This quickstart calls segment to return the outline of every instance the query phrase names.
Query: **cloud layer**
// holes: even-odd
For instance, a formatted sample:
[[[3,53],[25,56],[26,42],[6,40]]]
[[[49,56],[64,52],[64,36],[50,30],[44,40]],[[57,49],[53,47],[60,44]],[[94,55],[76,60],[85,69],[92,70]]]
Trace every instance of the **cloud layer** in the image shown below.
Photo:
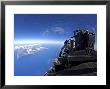
[[[20,45],[15,45],[15,48],[14,48],[17,53],[17,59],[18,59],[23,56],[29,55],[36,54],[44,50],[48,49],[48,48],[40,46],[41,45],[35,44],[24,44]]]

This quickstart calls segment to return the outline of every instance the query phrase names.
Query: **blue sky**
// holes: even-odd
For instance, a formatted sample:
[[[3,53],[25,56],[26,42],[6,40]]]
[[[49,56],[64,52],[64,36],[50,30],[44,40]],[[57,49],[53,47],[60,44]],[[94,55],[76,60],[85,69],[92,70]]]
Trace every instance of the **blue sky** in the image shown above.
[[[64,41],[73,35],[73,31],[79,28],[85,28],[95,33],[97,32],[97,15],[95,14],[15,14],[14,17],[14,36],[15,40],[43,40]]]

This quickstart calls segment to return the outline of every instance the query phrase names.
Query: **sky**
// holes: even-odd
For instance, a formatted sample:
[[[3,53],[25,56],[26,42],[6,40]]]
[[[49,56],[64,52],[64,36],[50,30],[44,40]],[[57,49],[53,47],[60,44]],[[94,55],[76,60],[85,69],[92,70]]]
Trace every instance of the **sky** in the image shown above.
[[[72,36],[73,36],[73,31],[79,28],[85,28],[92,32],[95,32],[93,33],[97,34],[97,15],[95,14],[15,14],[14,17],[14,39],[15,41],[19,40],[23,41],[21,40],[31,40],[29,41],[35,40],[39,41],[43,40],[41,41],[46,41],[51,40],[52,42],[55,41],[64,41],[68,39]]]

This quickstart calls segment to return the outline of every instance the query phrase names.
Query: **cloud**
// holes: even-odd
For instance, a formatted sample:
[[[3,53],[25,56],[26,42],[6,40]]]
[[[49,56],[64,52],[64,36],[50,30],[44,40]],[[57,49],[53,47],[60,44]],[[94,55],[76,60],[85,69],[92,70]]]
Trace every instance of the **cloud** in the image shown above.
[[[53,30],[53,32],[60,34],[64,34],[64,29],[61,27],[55,27]]]
[[[47,29],[48,30],[44,31],[42,35],[45,36],[47,36],[48,35],[50,31]]]
[[[49,27],[48,29],[44,31],[42,35],[44,36],[53,35],[54,33],[62,35],[61,34],[63,35],[65,31],[64,32],[64,28],[60,27]]]
[[[17,59],[18,59],[23,56],[29,55],[36,54],[44,50],[47,50],[48,48],[36,45],[29,44],[27,45],[23,45],[15,46],[15,51],[17,51]]]

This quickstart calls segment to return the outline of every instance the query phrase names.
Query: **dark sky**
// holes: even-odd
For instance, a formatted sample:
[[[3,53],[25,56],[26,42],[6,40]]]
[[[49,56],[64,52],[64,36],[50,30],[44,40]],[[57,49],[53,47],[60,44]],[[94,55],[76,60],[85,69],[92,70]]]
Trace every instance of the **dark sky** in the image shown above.
[[[60,40],[64,41],[73,35],[73,31],[79,28],[86,28],[90,31],[94,32],[95,34],[97,31],[96,27],[97,25],[97,15],[95,14],[15,14],[14,17],[14,36],[15,40],[58,40],[58,41]]]

